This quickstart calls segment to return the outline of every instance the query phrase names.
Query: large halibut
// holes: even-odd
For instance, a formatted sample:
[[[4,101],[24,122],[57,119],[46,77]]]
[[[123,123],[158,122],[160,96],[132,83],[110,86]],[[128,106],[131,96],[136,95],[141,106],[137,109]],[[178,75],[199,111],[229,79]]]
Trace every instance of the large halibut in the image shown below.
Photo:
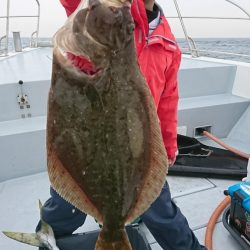
[[[131,249],[124,229],[124,225],[143,213],[158,196],[165,181],[168,163],[156,110],[150,91],[138,67],[133,34],[134,23],[130,13],[130,2],[119,0],[91,0],[82,2],[66,23],[57,33],[54,38],[55,44],[54,48],[52,81],[49,95],[48,110],[47,134],[48,172],[53,187],[63,198],[82,211],[95,217],[103,226],[96,245],[96,249]],[[94,74],[87,74],[77,69],[66,56],[68,52],[87,58],[94,66],[96,70]]]

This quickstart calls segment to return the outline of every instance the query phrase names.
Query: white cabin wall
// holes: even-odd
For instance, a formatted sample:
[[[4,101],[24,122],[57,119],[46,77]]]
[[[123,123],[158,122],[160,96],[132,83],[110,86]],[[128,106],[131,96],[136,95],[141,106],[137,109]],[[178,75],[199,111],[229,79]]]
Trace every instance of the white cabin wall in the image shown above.
[[[237,66],[235,80],[232,91],[232,94],[236,95],[250,99],[250,68],[249,64],[241,64]]]

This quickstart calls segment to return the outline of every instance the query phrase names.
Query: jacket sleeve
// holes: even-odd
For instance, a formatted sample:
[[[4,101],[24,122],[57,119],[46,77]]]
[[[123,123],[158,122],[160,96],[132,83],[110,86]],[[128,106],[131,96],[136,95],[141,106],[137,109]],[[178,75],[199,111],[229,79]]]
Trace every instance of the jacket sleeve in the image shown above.
[[[180,63],[181,59],[181,53],[179,49],[173,55],[172,62],[170,66],[166,69],[165,74],[166,81],[165,88],[161,96],[160,101],[158,107],[158,115],[160,120],[163,139],[169,160],[173,160],[178,153],[177,140],[177,121],[178,101],[179,97],[178,92],[178,82],[177,77]]]
[[[60,0],[61,3],[65,9],[68,17],[69,16],[76,10],[76,9],[81,1],[82,0]]]

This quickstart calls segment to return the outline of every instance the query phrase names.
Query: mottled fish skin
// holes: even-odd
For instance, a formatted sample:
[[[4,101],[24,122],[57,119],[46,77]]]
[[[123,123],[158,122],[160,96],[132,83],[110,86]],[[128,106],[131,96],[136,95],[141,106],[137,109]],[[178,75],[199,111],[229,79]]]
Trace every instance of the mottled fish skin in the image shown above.
[[[128,4],[118,8],[93,0],[87,9],[80,9],[70,21],[72,25],[68,23],[59,31],[55,38],[56,44],[54,51],[52,83],[49,96],[47,131],[48,168],[51,184],[60,195],[81,210],[97,218],[103,225],[102,237],[109,241],[119,241],[121,229],[123,232],[125,223],[144,212],[158,195],[164,183],[167,170],[167,158],[161,135],[157,114],[152,97],[138,66],[133,37],[133,23]],[[87,57],[93,62],[98,71],[95,75],[91,76],[78,71],[62,53],[62,49]]]

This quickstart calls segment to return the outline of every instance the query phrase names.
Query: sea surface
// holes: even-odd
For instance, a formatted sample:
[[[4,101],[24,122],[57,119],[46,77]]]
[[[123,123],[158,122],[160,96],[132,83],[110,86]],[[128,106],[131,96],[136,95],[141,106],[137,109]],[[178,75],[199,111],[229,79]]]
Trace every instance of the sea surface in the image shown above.
[[[246,62],[250,63],[250,38],[195,38],[197,39],[193,39],[196,45],[196,48],[200,50],[205,50],[208,52],[199,52],[199,55],[225,59],[240,61]],[[183,53],[185,53],[187,48],[188,48],[188,44],[185,39],[177,39],[178,44],[179,44],[182,49]],[[243,56],[236,55],[232,55],[215,53],[214,51],[224,52],[229,53],[240,54]]]
[[[196,48],[200,50],[206,50],[206,52],[199,52],[199,55],[225,59],[240,61],[250,63],[250,38],[197,38],[193,39],[196,45]],[[177,41],[182,50],[183,53],[189,53],[187,49],[188,49],[188,44],[185,39],[177,39]],[[30,38],[22,38],[22,47],[24,48],[29,46],[30,42]],[[238,54],[249,55],[247,56],[232,55],[216,53],[215,51]],[[9,42],[9,49],[11,52],[14,48],[12,39],[10,37]],[[52,40],[49,38],[39,38],[39,42],[44,43]],[[3,49],[3,41],[0,45],[0,50]]]

